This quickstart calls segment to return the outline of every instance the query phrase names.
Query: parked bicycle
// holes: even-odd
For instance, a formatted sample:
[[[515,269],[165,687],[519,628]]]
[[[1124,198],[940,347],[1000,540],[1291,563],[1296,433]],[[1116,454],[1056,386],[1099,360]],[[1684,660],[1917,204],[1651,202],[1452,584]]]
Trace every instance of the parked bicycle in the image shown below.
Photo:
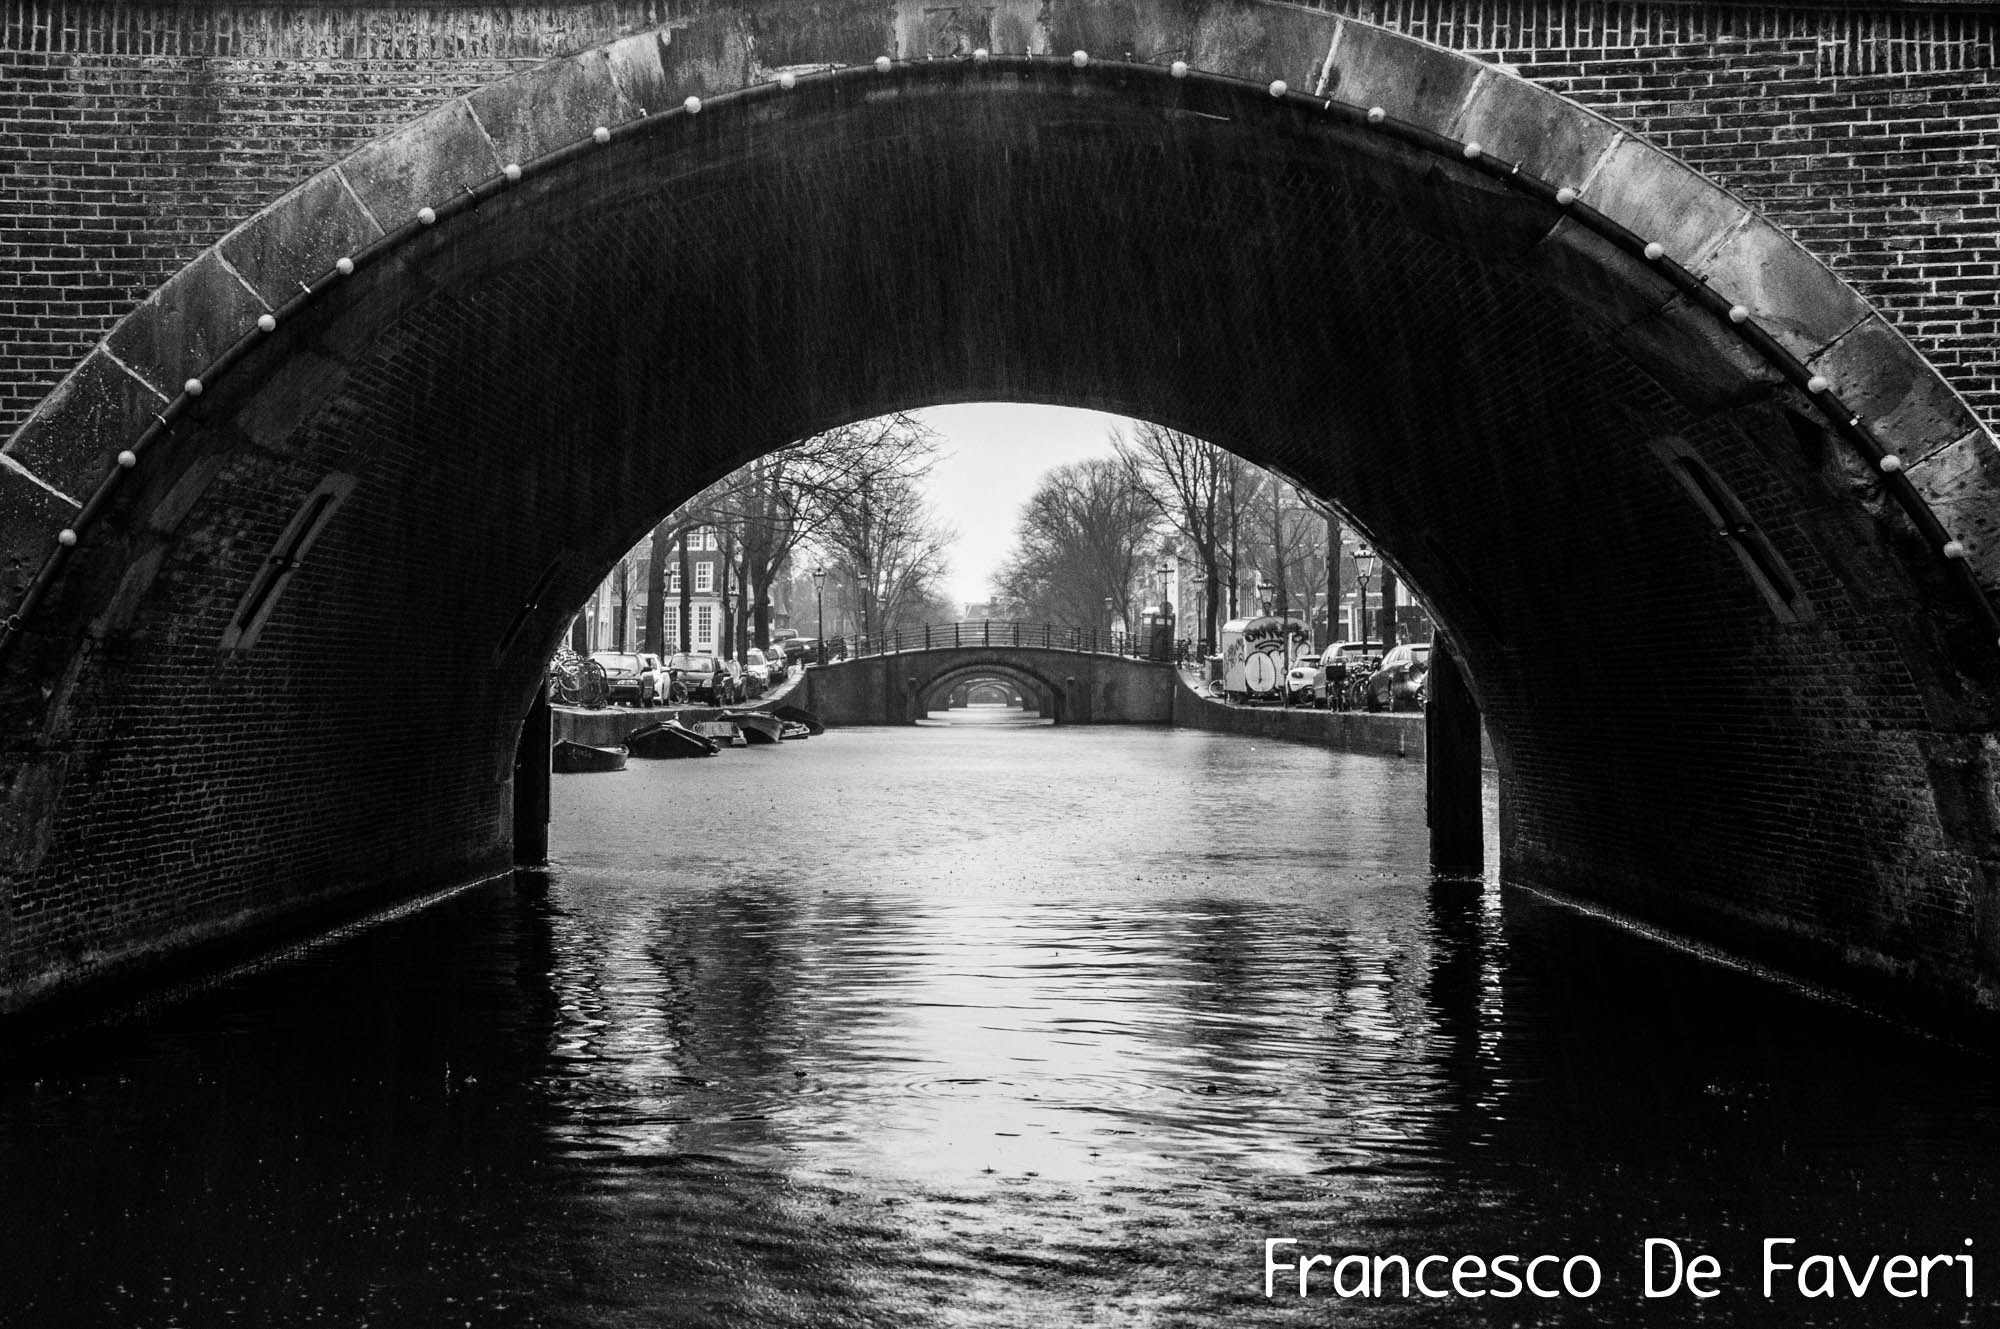
[[[609,679],[602,665],[596,661],[582,657],[567,646],[559,648],[550,661],[548,673],[549,698],[553,704],[598,708],[608,704],[610,693]]]

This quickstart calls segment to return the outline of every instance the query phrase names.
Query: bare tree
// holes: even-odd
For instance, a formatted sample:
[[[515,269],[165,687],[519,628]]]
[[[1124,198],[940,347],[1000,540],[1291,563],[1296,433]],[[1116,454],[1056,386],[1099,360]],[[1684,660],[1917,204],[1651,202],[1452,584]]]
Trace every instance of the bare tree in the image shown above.
[[[1120,459],[1095,458],[1054,468],[1045,474],[1018,517],[1015,547],[997,574],[993,588],[1011,616],[1080,628],[1102,628],[1109,600],[1112,615],[1129,626],[1132,620],[1132,596],[1158,516],[1151,498],[1131,483],[1129,466]]]
[[[908,609],[927,601],[948,571],[947,551],[956,534],[936,521],[913,478],[892,474],[863,479],[851,503],[830,512],[814,540],[834,561],[841,580],[851,587],[858,602],[859,634],[879,640],[896,630]]]
[[[1135,421],[1130,432],[1113,431],[1112,442],[1132,485],[1144,493],[1158,515],[1187,546],[1208,587],[1200,639],[1213,643],[1219,617],[1237,615],[1236,591],[1241,578],[1241,531],[1260,486],[1261,470],[1217,445],[1150,422]]]

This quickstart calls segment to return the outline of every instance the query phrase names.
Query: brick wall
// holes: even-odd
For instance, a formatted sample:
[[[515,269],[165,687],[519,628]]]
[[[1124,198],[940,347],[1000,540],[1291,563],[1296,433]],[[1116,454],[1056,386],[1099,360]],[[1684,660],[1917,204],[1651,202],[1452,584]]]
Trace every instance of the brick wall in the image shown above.
[[[636,0],[570,5],[101,4],[8,0],[0,4],[0,253],[9,274],[0,291],[0,438],[9,433],[118,317],[244,216],[361,143],[449,97],[550,57],[684,17],[697,0]],[[1611,4],[1516,0],[1348,0],[1325,7],[1507,64],[1640,130],[1749,199],[1887,311],[1990,423],[2000,419],[2000,336],[1992,234],[2000,217],[2000,88],[1994,79],[2000,16],[1982,7]]]
[[[1519,256],[1547,212],[1494,199],[1421,158],[1255,92],[1214,117],[1162,115],[1168,79],[1093,97],[1046,78],[1000,87],[916,69],[899,97],[850,97],[854,80],[798,88],[785,116],[713,113],[613,145],[426,231],[310,306],[218,380],[94,521],[1,683],[24,721],[0,730],[0,939],[18,976],[92,963],[110,950],[339,894],[357,874],[391,872],[412,883],[505,864],[513,733],[566,611],[662,512],[731,466],[828,423],[954,396],[1068,401],[1180,423],[1341,500],[1430,594],[1463,643],[1510,787],[1509,863],[1586,879],[1599,897],[1656,917],[1685,912],[1725,942],[1807,936],[1836,965],[1894,964],[1957,1001],[1997,1000],[2000,951],[1967,924],[1994,911],[2000,844],[1987,801],[1946,817],[1938,771],[1977,793],[1992,702],[1937,641],[1952,595],[1856,461],[1757,392],[1683,404],[1594,320],[1634,267],[1566,286]],[[271,119],[229,112],[192,136],[211,213],[197,226],[162,201],[118,224],[140,240],[125,268],[71,233],[82,191],[37,221],[61,271],[139,271],[318,162],[264,163],[263,185],[231,185],[282,134]],[[1767,532],[1814,608],[1810,619],[1777,620],[1651,449],[1661,433],[1683,437]],[[331,472],[356,486],[246,657],[220,645],[228,617],[306,496]],[[332,64],[406,108],[493,67],[490,45],[466,60]],[[229,73],[229,106],[252,69],[300,80],[288,62],[50,53],[46,69]],[[68,125],[133,118],[145,97],[54,97]],[[907,699],[905,673],[857,700],[889,708]],[[422,21],[495,24],[494,11],[466,9]]]

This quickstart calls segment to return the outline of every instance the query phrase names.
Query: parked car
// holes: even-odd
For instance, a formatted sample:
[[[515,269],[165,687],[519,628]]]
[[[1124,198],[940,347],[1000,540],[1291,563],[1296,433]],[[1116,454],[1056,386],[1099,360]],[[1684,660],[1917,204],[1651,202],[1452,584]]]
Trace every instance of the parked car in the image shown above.
[[[1361,703],[1365,709],[1372,711],[1386,710],[1405,711],[1422,709],[1432,647],[1430,643],[1407,643],[1394,647],[1384,656],[1380,666],[1363,684]]]
[[[1380,651],[1373,643],[1336,642],[1328,645],[1320,654],[1317,677],[1314,683],[1312,703],[1322,707],[1358,705],[1361,685],[1380,665]]]
[[[736,679],[723,661],[708,653],[678,653],[668,658],[667,666],[671,676],[688,701],[696,701],[711,705],[731,705],[742,698]]]
[[[781,683],[789,676],[790,666],[779,642],[774,641],[770,649],[765,652],[770,684],[775,685]]]
[[[1286,692],[1288,702],[1293,705],[1310,704],[1319,678],[1319,655],[1308,650],[1295,658],[1286,676]]]
[[[655,700],[660,674],[660,663],[657,656],[645,653],[598,651],[589,657],[603,667],[609,687],[609,701],[613,704],[649,705]]]
[[[817,660],[820,642],[813,638],[794,637],[786,640],[781,648],[788,665],[802,667]]]
[[[746,650],[741,666],[740,676],[744,697],[756,697],[767,691],[772,681],[768,660],[761,650],[753,647]]]

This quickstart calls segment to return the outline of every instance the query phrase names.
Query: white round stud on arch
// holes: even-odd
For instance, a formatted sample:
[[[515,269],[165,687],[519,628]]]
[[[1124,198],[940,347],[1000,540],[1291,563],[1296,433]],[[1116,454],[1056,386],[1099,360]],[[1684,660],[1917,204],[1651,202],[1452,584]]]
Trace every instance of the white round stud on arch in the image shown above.
[[[71,528],[64,528],[59,533],[57,539],[59,544],[65,548],[75,546],[78,539],[76,531]]]
[[[797,82],[797,77],[795,73],[788,71],[781,75],[778,81],[781,88],[788,91],[796,88]]]
[[[190,377],[184,382],[183,389],[185,394],[191,397],[199,397],[204,390],[205,385],[199,377]]]
[[[1191,70],[1186,61],[1175,60],[1170,67],[1170,75],[1176,79],[1185,79]]]
[[[129,449],[119,452],[116,459],[118,466],[123,469],[131,469],[136,466],[138,460],[135,452]]]
[[[1899,455],[1892,453],[1884,455],[1878,462],[1879,469],[1885,473],[1892,474],[1902,471],[1904,467],[1903,461]]]
[[[1073,66],[1080,69],[1086,67],[1089,63],[1090,58],[1087,51],[1079,49],[1073,52],[1071,56],[1071,62]]]
[[[1578,196],[1577,192],[1573,187],[1565,186],[1557,190],[1555,200],[1560,206],[1567,207],[1573,204]]]
[[[611,131],[607,126],[599,125],[592,132],[593,140],[601,145],[610,143],[611,138]]]
[[[416,217],[421,224],[427,226],[435,224],[437,217],[435,210],[429,206],[421,207]]]
[[[1731,322],[1738,324],[1746,322],[1750,316],[1750,311],[1745,305],[1737,304],[1729,308],[1728,315]]]
[[[266,333],[274,332],[277,327],[277,321],[274,315],[266,313],[257,318],[257,328]]]
[[[1483,155],[1483,149],[1480,144],[1475,141],[1466,143],[1461,150],[1464,158],[1468,160],[1476,160]]]
[[[1644,257],[1649,261],[1656,261],[1663,257],[1665,253],[1664,246],[1656,241],[1646,243],[1643,251]]]
[[[511,183],[518,182],[522,177],[522,167],[517,163],[510,162],[503,169],[502,173],[505,179]]]
[[[1288,92],[1288,85],[1283,79],[1273,80],[1269,86],[1269,93],[1274,98],[1282,98]]]
[[[1382,124],[1386,119],[1386,110],[1379,106],[1371,106],[1366,113],[1366,118],[1369,124]]]
[[[892,61],[888,55],[880,55],[874,60],[874,65],[878,73],[886,74],[891,71]]]
[[[973,53],[974,63],[985,64],[990,60],[990,53],[988,48],[977,48]]]
[[[351,275],[356,268],[353,259],[347,256],[343,256],[336,260],[335,269],[342,276]]]
[[[1945,558],[1955,560],[1962,560],[1966,558],[1968,553],[1966,546],[1960,541],[1956,539],[1950,539],[1942,546],[1941,552]]]
[[[702,109],[702,102],[699,96],[691,95],[684,100],[683,109],[690,115],[698,114]]]
[[[1816,374],[1809,378],[1806,387],[1809,392],[1815,394],[1822,394],[1828,392],[1831,386],[1830,380],[1824,376]]]

